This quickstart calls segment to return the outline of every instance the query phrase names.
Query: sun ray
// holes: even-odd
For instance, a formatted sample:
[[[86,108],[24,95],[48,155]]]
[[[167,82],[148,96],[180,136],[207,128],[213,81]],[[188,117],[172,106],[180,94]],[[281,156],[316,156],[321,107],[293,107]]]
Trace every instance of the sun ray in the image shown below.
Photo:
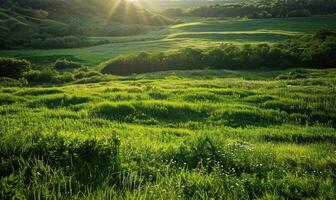
[[[140,10],[137,12],[136,13],[137,16],[141,21],[144,25],[150,25],[148,18],[146,15],[146,11],[143,9],[142,8],[140,12]],[[137,6],[139,5],[134,5]]]
[[[108,13],[104,20],[102,24],[101,30],[103,30],[107,25],[108,24],[115,13],[116,10],[120,4],[123,0],[111,0],[107,3],[106,8],[110,9],[109,10]]]

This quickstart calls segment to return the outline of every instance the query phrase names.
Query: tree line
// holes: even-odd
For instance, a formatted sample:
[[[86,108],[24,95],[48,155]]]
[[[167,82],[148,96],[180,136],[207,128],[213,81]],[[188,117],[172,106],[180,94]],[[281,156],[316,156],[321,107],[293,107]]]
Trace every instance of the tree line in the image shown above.
[[[275,69],[303,67],[314,68],[331,68],[336,67],[336,31],[328,30],[322,30],[315,34],[310,36],[302,36],[277,43],[273,45],[268,44],[248,45],[239,46],[232,44],[221,44],[220,46],[201,50],[201,49],[186,48],[175,52],[162,53],[149,53],[143,52],[136,55],[131,55],[119,57],[111,60],[104,63],[101,72],[119,75],[129,75],[135,73],[141,73],[170,70],[178,70],[201,69],[207,68],[214,69]]]
[[[29,83],[53,83],[82,82],[97,82],[108,79],[101,73],[120,75],[130,75],[134,73],[142,73],[171,70],[213,69],[232,69],[236,70],[265,69],[307,68],[336,68],[336,31],[330,30],[322,30],[313,35],[300,36],[271,45],[266,43],[254,45],[245,45],[241,46],[228,43],[215,47],[204,49],[187,48],[172,52],[149,53],[143,52],[137,54],[118,57],[103,63],[101,72],[90,70],[84,67],[80,64],[66,59],[59,59],[55,61],[54,68],[43,68],[39,70],[32,70],[31,63],[25,60],[10,58],[0,58],[0,85],[20,85],[22,81]],[[63,70],[63,74],[58,72]],[[19,83],[15,82],[19,79]]]
[[[184,15],[188,16],[211,17],[218,17],[222,18],[229,17],[237,17],[260,18],[273,18],[296,17],[307,17],[313,15],[319,15],[332,14],[336,13],[336,1],[332,0],[260,0],[256,1],[248,2],[230,3],[218,4],[214,5],[185,9],[176,8],[164,10],[162,13],[167,16],[182,16]]]

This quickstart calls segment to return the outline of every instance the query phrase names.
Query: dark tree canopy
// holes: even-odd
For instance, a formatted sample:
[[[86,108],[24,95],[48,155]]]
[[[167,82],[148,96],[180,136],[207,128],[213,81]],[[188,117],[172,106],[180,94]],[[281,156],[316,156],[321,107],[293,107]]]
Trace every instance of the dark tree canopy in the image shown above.
[[[207,6],[198,7],[184,10],[178,9],[168,9],[162,12],[164,15],[171,16],[189,15],[193,16],[208,17],[237,17],[260,18],[265,18],[302,17],[308,17],[312,15],[318,15],[331,14],[336,13],[336,1],[332,0],[258,0],[254,1],[243,2],[233,3],[226,3]]]
[[[0,77],[18,78],[22,77],[24,73],[29,71],[31,68],[31,63],[25,60],[21,60],[13,58],[0,58]]]

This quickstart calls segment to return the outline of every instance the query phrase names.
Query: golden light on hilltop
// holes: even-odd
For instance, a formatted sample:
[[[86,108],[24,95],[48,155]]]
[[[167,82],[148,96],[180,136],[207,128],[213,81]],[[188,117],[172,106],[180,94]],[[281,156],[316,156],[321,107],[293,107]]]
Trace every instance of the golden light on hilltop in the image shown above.
[[[127,0],[109,0],[104,7],[105,7],[105,14],[104,18],[105,18],[104,22],[102,25],[101,29],[103,30],[108,25],[110,21],[116,21],[112,19],[115,18],[122,21],[122,22],[129,23],[135,23],[143,25],[149,25],[153,24],[153,20],[156,20],[155,24],[156,23],[161,24],[165,24],[164,20],[160,17],[153,13],[146,10],[144,5],[148,5],[149,1],[145,1],[131,0],[133,1]]]
[[[114,1],[109,1],[109,2],[106,6],[107,9],[108,7],[108,12],[107,19],[109,20],[114,14],[116,10],[122,2],[124,0],[112,0]]]

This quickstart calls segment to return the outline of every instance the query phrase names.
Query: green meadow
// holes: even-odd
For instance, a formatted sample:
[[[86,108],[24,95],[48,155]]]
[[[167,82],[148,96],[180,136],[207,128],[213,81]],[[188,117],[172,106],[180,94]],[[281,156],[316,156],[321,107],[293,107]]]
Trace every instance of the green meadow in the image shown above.
[[[66,58],[83,64],[89,66],[95,66],[102,62],[121,55],[143,52],[174,51],[179,49],[188,47],[203,48],[217,46],[222,43],[245,44],[272,43],[290,38],[294,36],[314,33],[322,28],[327,28],[331,29],[336,28],[335,20],[336,16],[318,16],[307,18],[290,18],[268,19],[232,19],[226,20],[194,18],[181,18],[185,23],[173,25],[143,34],[132,36],[106,37],[91,37],[90,40],[108,40],[108,44],[84,48],[62,49],[29,49],[7,50],[1,50],[0,55],[10,57],[23,58],[29,60],[36,66],[50,66],[59,58]]]
[[[114,77],[112,81],[89,84],[76,84],[53,87],[9,88],[0,88],[0,102],[1,166],[3,173],[9,173],[14,169],[14,173],[1,180],[2,193],[20,198],[37,199],[178,199],[301,199],[309,198],[318,199],[335,199],[335,153],[336,73],[335,69],[323,70],[295,69],[296,70],[258,71],[211,70],[173,71],[122,77]],[[39,160],[40,156],[47,160]]]
[[[172,199],[284,199],[336,199],[336,58],[336,16],[331,8],[324,12],[325,5],[334,5],[331,1],[311,1],[301,4],[296,1],[247,1],[231,1],[237,4],[225,4],[221,1],[162,1],[154,3],[149,1],[80,0],[27,0],[0,1],[0,131],[0,200],[19,199],[65,199],[117,199],[151,200]],[[168,15],[166,8],[184,8],[175,11],[176,15]],[[218,18],[205,18],[214,12]],[[206,6],[197,9],[192,6]],[[224,5],[209,6],[215,3]]]

